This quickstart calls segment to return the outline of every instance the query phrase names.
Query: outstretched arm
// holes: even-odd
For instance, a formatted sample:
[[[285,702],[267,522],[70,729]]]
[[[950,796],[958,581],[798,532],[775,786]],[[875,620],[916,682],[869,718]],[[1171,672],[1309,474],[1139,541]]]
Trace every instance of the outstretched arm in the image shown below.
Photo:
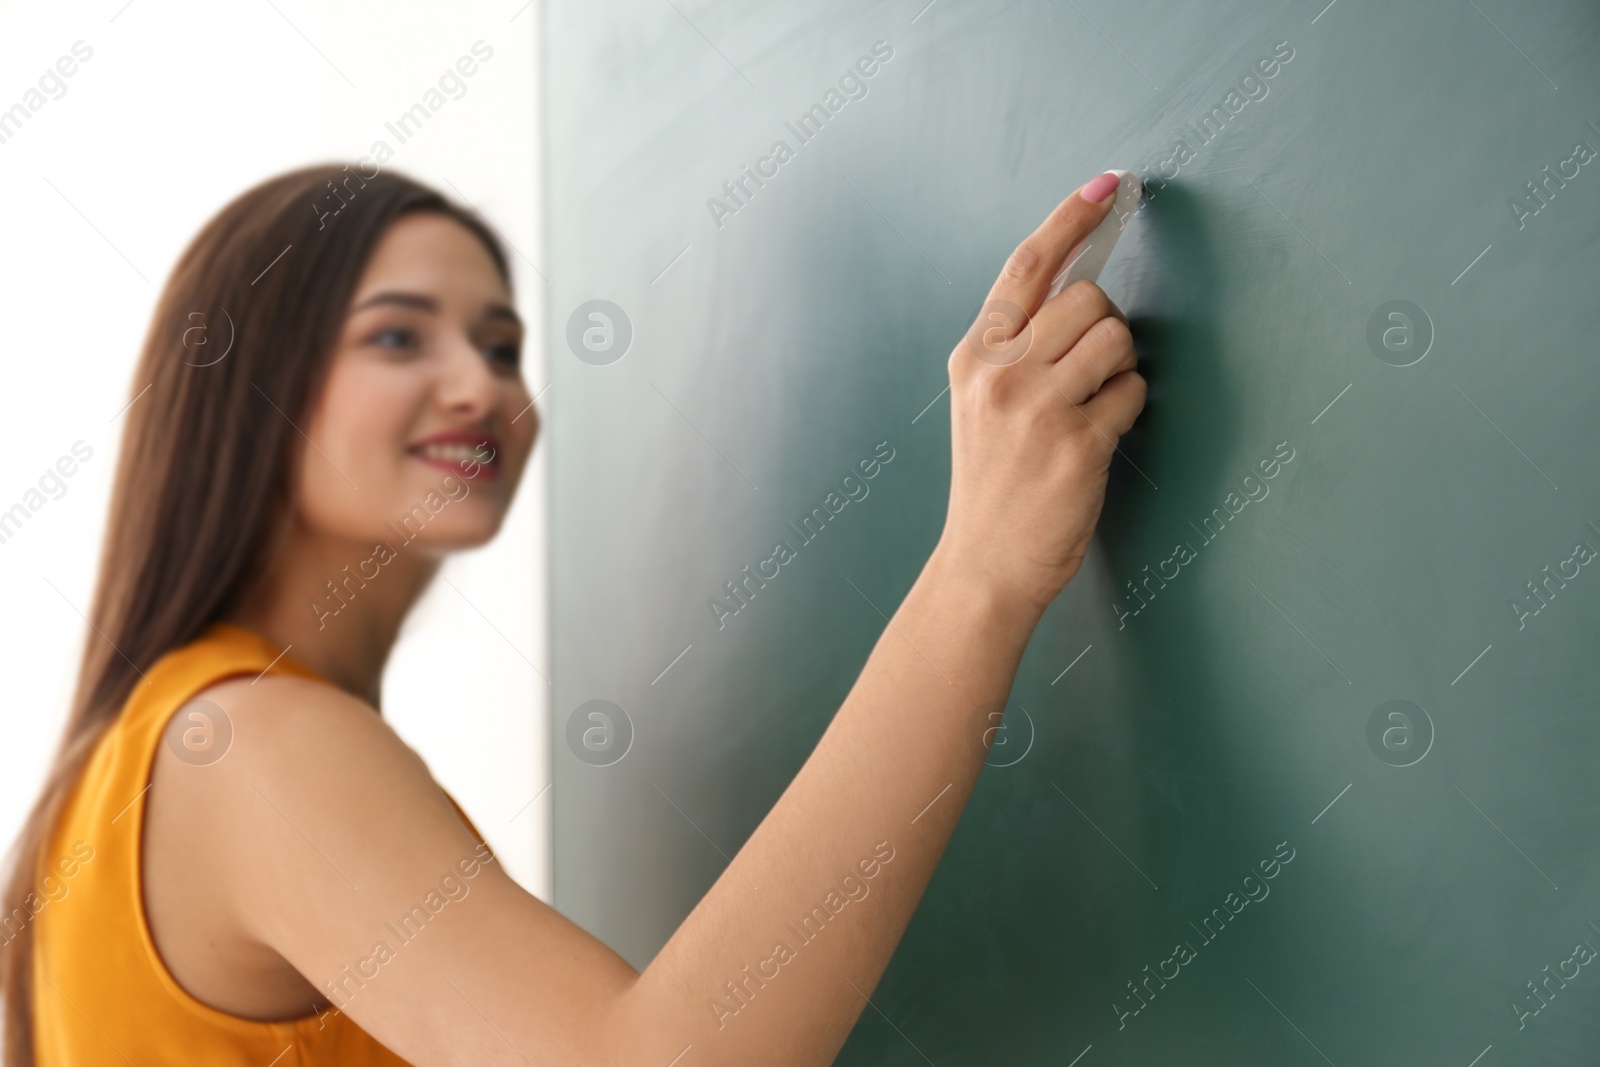
[[[953,465],[949,511],[941,540],[809,760],[718,881],[628,992],[623,1011],[632,1063],[693,1044],[698,1063],[824,1064],[837,1052],[886,966],[969,798],[1025,646],[1046,606],[1077,570],[1099,515],[1114,441],[1131,426],[1145,399],[1129,334],[1120,313],[1093,283],[1079,282],[1041,307],[1048,285],[1074,246],[1103,218],[1108,204],[1089,204],[1074,193],[1009,258],[973,328],[950,355]]]

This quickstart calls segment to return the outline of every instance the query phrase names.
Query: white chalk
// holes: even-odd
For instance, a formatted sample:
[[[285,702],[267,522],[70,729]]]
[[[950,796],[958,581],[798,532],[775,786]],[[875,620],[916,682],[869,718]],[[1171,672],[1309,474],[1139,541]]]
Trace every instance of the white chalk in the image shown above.
[[[1066,263],[1051,285],[1046,298],[1052,298],[1068,285],[1080,279],[1096,281],[1109,258],[1124,227],[1135,211],[1142,193],[1141,182],[1137,176],[1127,170],[1110,170],[1120,178],[1117,193],[1111,209],[1102,221],[1069,255]]]

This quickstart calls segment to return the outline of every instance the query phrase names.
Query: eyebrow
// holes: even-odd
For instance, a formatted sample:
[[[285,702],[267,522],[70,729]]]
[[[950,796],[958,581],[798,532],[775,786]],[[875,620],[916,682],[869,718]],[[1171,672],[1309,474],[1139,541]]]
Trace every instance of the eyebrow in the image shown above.
[[[390,305],[410,308],[433,314],[439,313],[439,303],[433,298],[423,294],[398,291],[383,291],[351,308],[351,314],[376,306]],[[484,312],[485,318],[507,321],[519,327],[523,326],[522,320],[510,306],[498,301],[489,305]]]

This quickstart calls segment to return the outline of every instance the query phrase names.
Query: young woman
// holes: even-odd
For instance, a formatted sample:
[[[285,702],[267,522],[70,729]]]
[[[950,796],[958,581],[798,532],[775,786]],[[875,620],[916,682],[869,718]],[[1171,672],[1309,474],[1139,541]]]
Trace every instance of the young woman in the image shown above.
[[[1100,176],[1069,197],[1009,257],[975,326],[950,354],[953,475],[943,536],[807,763],[725,872],[642,973],[519,886],[380,713],[380,677],[401,622],[449,551],[484,544],[501,526],[539,426],[518,361],[524,340],[500,244],[476,217],[405,177],[312,166],[270,180],[228,204],[186,250],[162,294],[134,380],[78,689],[46,787],[15,847],[3,919],[6,1067],[319,1064],[766,1065],[827,1064],[863,1009],[931,876],[983,763],[984,710],[1003,700],[1039,616],[1077,570],[1099,516],[1113,447],[1142,409],[1145,392],[1124,318],[1096,285],[1081,281],[1045,303],[1049,281],[1113,202],[1115,175]],[[871,901],[839,912],[796,959],[785,925],[831,895],[843,872]],[[234,326],[231,350],[207,350],[192,331],[198,312],[220,344],[219,308]]]

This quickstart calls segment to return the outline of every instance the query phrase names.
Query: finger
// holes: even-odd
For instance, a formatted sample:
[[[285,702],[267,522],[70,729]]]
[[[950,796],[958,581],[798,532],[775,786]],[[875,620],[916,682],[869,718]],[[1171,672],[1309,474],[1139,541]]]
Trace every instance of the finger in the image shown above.
[[[1130,430],[1143,408],[1147,393],[1146,381],[1135,371],[1127,370],[1117,374],[1104,384],[1095,395],[1082,405],[1081,410],[1101,432],[1114,440]]]
[[[1030,318],[1042,305],[1050,283],[1066,261],[1068,253],[1081,242],[1106,215],[1114,199],[1118,185],[1118,177],[1108,172],[1097,177],[1066,198],[1011,254],[989,294],[988,300],[1008,302],[1018,307]],[[1097,200],[1087,200],[1086,196],[1097,196]]]
[[[1096,283],[1086,280],[1075,282],[1045,304],[1029,323],[1030,350],[1039,352],[1040,358],[1049,361],[1060,360],[1099,320],[1110,317],[1127,325],[1126,316]]]
[[[1068,286],[1043,306],[1038,314],[1042,316],[1051,314],[1052,305],[1059,305],[1064,308],[1081,301],[1090,302],[1103,309],[1102,315],[1109,314],[1127,323],[1126,315],[1118,305],[1093,281],[1086,279],[1079,279]],[[1069,293],[1075,294],[1068,298]]]
[[[1059,360],[1050,365],[1048,371],[1060,392],[1073,404],[1083,404],[1096,394],[1111,379],[1122,372],[1135,369],[1137,360],[1131,336],[1125,324],[1115,317],[1106,317],[1095,322],[1077,343]]]

